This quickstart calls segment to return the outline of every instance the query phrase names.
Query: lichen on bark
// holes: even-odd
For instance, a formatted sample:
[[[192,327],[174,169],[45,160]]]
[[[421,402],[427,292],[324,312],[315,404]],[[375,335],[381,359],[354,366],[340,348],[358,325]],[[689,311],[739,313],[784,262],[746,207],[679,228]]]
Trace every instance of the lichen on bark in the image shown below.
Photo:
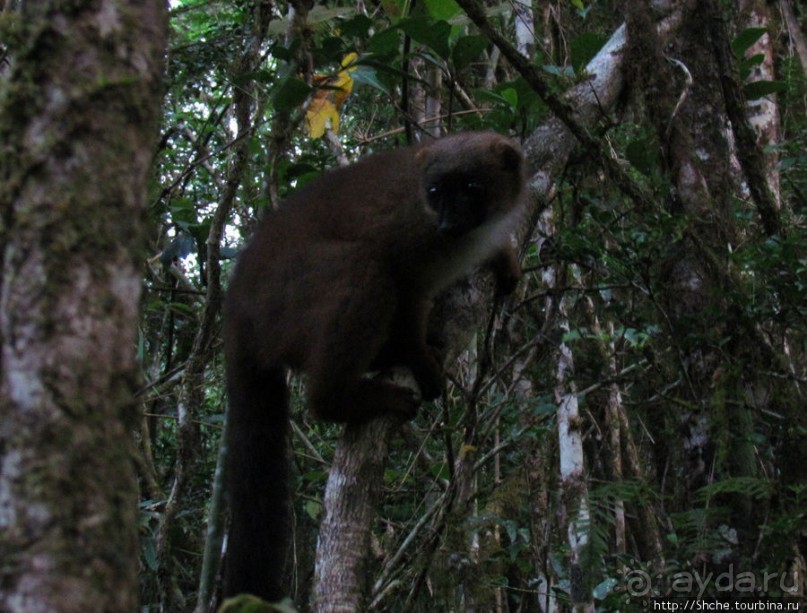
[[[0,571],[0,610],[41,611],[133,610],[137,603],[137,493],[132,461],[128,419],[133,417],[132,389],[138,375],[134,355],[141,281],[138,260],[148,171],[154,146],[161,93],[166,17],[163,3],[27,2],[18,16],[19,45],[11,47],[12,66],[0,98],[0,192],[2,268],[0,280]]]

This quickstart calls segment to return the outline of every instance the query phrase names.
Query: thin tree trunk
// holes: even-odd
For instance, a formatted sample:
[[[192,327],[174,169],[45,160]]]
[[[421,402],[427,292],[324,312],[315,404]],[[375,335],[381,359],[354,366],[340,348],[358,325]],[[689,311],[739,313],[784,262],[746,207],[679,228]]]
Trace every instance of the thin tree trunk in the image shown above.
[[[132,393],[136,379],[135,348],[141,280],[139,251],[148,174],[155,146],[166,38],[166,10],[163,2],[120,1],[115,3],[41,1],[24,4],[19,19],[21,47],[11,49],[13,65],[0,110],[2,283],[0,287],[0,492],[0,610],[26,612],[135,611],[138,589],[137,490],[132,461],[133,444],[128,430],[138,424]]]
[[[726,110],[736,142],[736,151],[748,184],[748,189],[757,208],[765,231],[770,236],[783,234],[784,229],[779,213],[779,203],[769,184],[765,156],[755,130],[747,115],[747,104],[739,80],[739,71],[731,48],[727,25],[720,5],[714,0],[704,0],[704,7],[708,14],[712,46],[718,63],[721,88]],[[775,140],[776,128],[770,136],[764,140]]]
[[[586,562],[591,539],[590,534],[591,526],[582,432],[582,420],[579,410],[579,400],[575,377],[574,355],[569,345],[562,339],[554,352],[554,359],[556,366],[554,395],[557,406],[558,440],[560,473],[559,486],[560,500],[559,504],[560,532],[567,534],[569,551],[570,598],[575,613],[594,612],[594,605],[591,590],[590,564]],[[570,331],[568,311],[571,306],[569,299],[565,297],[556,302],[556,288],[564,285],[567,272],[550,268],[544,275],[548,298],[547,312],[557,311],[556,329],[565,334]],[[550,235],[554,234],[554,228],[549,227]]]
[[[536,46],[535,36],[534,15],[534,10],[532,4],[532,0],[516,0],[513,5],[515,14],[515,23],[516,45],[519,52],[526,57],[532,57]]]
[[[780,140],[780,119],[776,93],[747,101],[746,114],[749,122],[754,129],[758,146],[762,153],[765,176],[777,209],[781,207],[781,193],[780,178],[778,169],[779,157],[775,150]],[[770,34],[766,32],[746,51],[746,57],[763,56],[763,62],[753,67],[749,81],[775,81],[774,41]],[[748,16],[742,27],[753,28],[767,28],[770,23],[770,11],[765,2],[760,0],[743,0],[740,9]]]
[[[370,544],[370,532],[381,485],[389,447],[389,439],[396,428],[400,426],[400,419],[391,416],[377,419],[361,426],[347,426],[343,437],[336,450],[324,496],[325,515],[321,523],[317,551],[311,610],[318,613],[349,612],[365,609],[367,576],[364,571]]]
[[[807,73],[807,41],[804,35],[801,31],[790,0],[780,0],[780,4],[789,35],[804,72]]]

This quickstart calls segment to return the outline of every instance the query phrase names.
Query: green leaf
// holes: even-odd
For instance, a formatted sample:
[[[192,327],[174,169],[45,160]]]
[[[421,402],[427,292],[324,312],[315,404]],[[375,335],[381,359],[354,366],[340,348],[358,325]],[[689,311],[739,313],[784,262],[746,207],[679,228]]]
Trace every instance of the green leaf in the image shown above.
[[[501,94],[494,91],[482,89],[474,90],[474,95],[480,99],[497,104],[501,104],[510,105],[510,101]]]
[[[380,81],[374,68],[369,66],[361,65],[356,67],[351,73],[352,78],[357,82],[368,85],[388,95],[391,95],[389,88]]]
[[[282,112],[286,111],[290,111],[300,106],[311,92],[311,88],[301,79],[295,76],[284,78],[274,89],[271,96],[275,109]]]
[[[452,51],[452,57],[455,70],[459,71],[466,67],[478,58],[485,49],[487,45],[487,40],[481,36],[464,36],[456,42]]]
[[[195,226],[198,222],[194,201],[189,198],[178,198],[171,201],[170,206],[171,218],[174,223],[184,227]]]
[[[398,52],[400,45],[400,34],[397,28],[391,28],[382,31],[373,36],[368,45],[368,49],[372,54],[384,56],[394,54]]]
[[[740,78],[744,81],[749,77],[754,67],[762,64],[765,60],[764,54],[756,54],[746,58],[742,58],[739,63]]]
[[[427,46],[434,51],[442,58],[446,59],[450,56],[449,40],[451,32],[451,27],[446,21],[435,21],[427,17],[418,16],[402,20],[398,25],[404,32],[417,42]]]
[[[571,57],[571,63],[576,72],[580,72],[596,55],[607,41],[607,37],[597,34],[589,32],[580,35],[573,38],[570,45]]]
[[[156,571],[157,567],[156,550],[155,542],[153,538],[145,538],[143,545],[143,557],[148,568],[152,571]]]
[[[741,58],[749,48],[755,44],[767,31],[767,29],[763,27],[751,27],[753,28],[748,28],[742,32],[732,41],[731,46],[734,53],[737,58]]]
[[[518,107],[518,92],[513,88],[508,88],[500,91],[501,96],[507,104],[514,109]]]
[[[496,89],[501,92],[512,89],[516,92],[519,109],[528,112],[532,117],[539,118],[546,112],[547,108],[545,104],[526,81],[521,76],[512,81],[501,83]]]
[[[347,39],[356,37],[362,39],[366,38],[373,23],[371,19],[365,15],[360,14],[344,22],[340,25],[340,32],[343,37]]]
[[[698,491],[696,496],[698,500],[706,501],[715,496],[726,494],[741,494],[746,495],[756,500],[766,499],[772,495],[775,489],[773,481],[764,478],[754,477],[732,477],[704,486]]]
[[[582,339],[582,335],[580,329],[574,329],[565,333],[562,338],[563,342],[567,344]]]
[[[762,80],[750,82],[743,86],[743,90],[747,99],[750,100],[754,100],[776,93],[784,92],[787,88],[787,84],[782,81],[771,81]]]
[[[322,505],[319,501],[310,500],[305,503],[305,509],[306,513],[312,520],[317,521],[320,519],[322,512]]]
[[[461,10],[458,4],[453,0],[425,0],[424,3],[430,16],[436,20],[442,20],[447,21],[459,14]]]
[[[327,480],[328,476],[327,472],[318,468],[318,469],[311,470],[306,472],[301,475],[302,479],[307,482],[313,484],[324,484]]]
[[[656,139],[651,137],[637,139],[628,144],[624,154],[633,167],[646,176],[652,176],[658,167],[658,149]]]
[[[429,469],[432,475],[436,479],[446,479],[450,477],[450,472],[446,463],[444,462],[438,462],[430,465]]]
[[[338,37],[326,37],[321,42],[317,54],[322,63],[333,64],[339,64],[344,56],[353,49],[345,43],[345,37],[340,36]]]

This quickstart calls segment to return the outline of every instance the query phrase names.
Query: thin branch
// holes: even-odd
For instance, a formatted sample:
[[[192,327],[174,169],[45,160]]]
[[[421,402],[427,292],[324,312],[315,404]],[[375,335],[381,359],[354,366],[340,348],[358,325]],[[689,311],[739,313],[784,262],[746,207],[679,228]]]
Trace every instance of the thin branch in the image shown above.
[[[750,193],[759,213],[761,221],[767,236],[784,236],[784,230],[778,206],[769,185],[765,171],[764,154],[757,141],[756,134],[746,114],[747,104],[739,78],[739,70],[730,43],[727,26],[720,7],[715,0],[704,0],[709,13],[712,45],[718,62],[720,81],[727,113],[737,140],[736,152],[746,177]]]
[[[486,37],[491,40],[530,86],[572,133],[586,151],[607,173],[614,181],[619,188],[644,210],[650,210],[654,207],[652,196],[638,184],[632,180],[616,159],[607,153],[600,140],[592,136],[588,129],[580,122],[571,106],[567,101],[553,93],[541,75],[538,67],[514,48],[490,23],[481,4],[476,0],[456,0]]]

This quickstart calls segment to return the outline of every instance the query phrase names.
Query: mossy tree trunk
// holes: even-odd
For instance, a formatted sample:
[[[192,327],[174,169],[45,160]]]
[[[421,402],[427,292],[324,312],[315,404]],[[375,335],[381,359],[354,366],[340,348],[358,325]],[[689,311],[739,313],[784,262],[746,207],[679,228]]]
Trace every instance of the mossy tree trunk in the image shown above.
[[[127,426],[138,423],[131,393],[136,377],[135,353],[141,280],[138,254],[145,211],[146,179],[155,146],[166,38],[166,6],[160,0],[63,3],[43,0],[25,5],[3,25],[14,25],[10,70],[0,98],[0,238],[2,269],[0,280],[0,538],[0,610],[6,611],[133,611],[137,605],[137,493]]]

